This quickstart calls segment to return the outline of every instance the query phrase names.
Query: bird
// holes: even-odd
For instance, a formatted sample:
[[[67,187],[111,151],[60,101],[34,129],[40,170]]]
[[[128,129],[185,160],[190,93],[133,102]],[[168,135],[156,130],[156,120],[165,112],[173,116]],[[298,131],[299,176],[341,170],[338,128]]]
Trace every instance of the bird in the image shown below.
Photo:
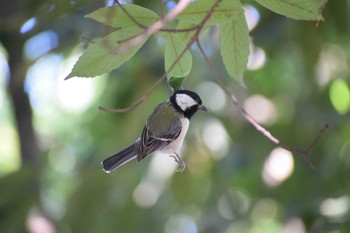
[[[206,107],[202,104],[202,101],[198,94],[189,90],[177,90],[173,92],[168,100],[159,104],[153,111],[147,120],[140,136],[133,144],[110,156],[101,162],[103,169],[106,173],[109,173],[128,162],[136,158],[137,163],[138,163],[149,155],[155,152],[160,152],[166,154],[174,158],[179,165],[176,171],[180,172],[184,171],[186,164],[179,155],[180,150],[189,127],[189,123],[191,119],[198,110],[208,111]]]

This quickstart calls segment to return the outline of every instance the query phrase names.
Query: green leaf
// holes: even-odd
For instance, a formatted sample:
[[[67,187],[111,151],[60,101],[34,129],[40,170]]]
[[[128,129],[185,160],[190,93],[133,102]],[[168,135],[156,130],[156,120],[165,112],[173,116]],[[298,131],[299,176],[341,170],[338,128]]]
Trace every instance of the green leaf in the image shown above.
[[[313,20],[318,21],[323,20],[322,14],[322,9],[327,0],[255,0],[260,4],[265,7],[277,13],[294,19],[301,20]]]
[[[186,46],[175,33],[166,33],[167,35],[166,39],[165,56],[165,70],[168,71],[169,69],[183,51],[184,50]],[[179,60],[175,66],[168,74],[168,80],[170,80],[170,78],[181,78],[185,77],[190,73],[192,66],[192,57],[191,53],[187,50],[180,60]]]
[[[135,22],[128,16],[123,11],[120,6],[116,5],[114,6],[101,8],[85,16],[86,18],[90,18],[96,20],[96,21],[109,26],[121,28],[122,27],[126,27],[135,25]],[[159,20],[159,16],[153,11],[134,4],[124,4],[123,6],[126,11],[138,22],[146,26],[149,26]]]
[[[127,39],[131,38],[136,35],[143,31],[143,30],[137,27],[130,27],[128,28],[124,28],[110,34],[94,43],[92,43],[84,53],[80,57],[74,66],[72,72],[65,78],[68,79],[75,76],[82,77],[94,77],[111,71],[117,68],[132,57],[142,46],[148,38],[147,35],[143,40],[136,44],[129,44]]]
[[[221,55],[227,71],[230,76],[239,81],[243,84],[243,72],[245,71],[248,60],[249,54],[249,33],[246,21],[244,14],[241,14],[237,19],[230,21],[232,22],[225,23],[220,26],[220,45]]]
[[[168,79],[168,82],[171,87],[175,90],[177,90],[181,89],[183,81],[184,81],[184,78],[172,78]]]
[[[187,29],[195,27],[197,25],[184,21],[179,21],[176,27],[176,30],[178,30],[176,34],[183,42],[183,43],[187,44],[194,35],[196,32],[196,30],[186,31],[181,32],[182,29]],[[201,30],[199,34],[199,36],[207,30],[207,29],[211,26],[206,24]]]
[[[340,115],[344,115],[348,113],[350,109],[350,90],[347,84],[344,80],[340,79],[336,79],[331,85],[329,93],[331,102],[333,106]]]
[[[190,30],[192,31],[178,32],[177,31],[177,35],[183,43],[187,44],[190,40],[192,36],[193,37],[196,32],[196,30]],[[179,21],[176,27],[176,30],[179,30],[192,28],[196,26],[195,24],[189,23],[185,21]],[[206,29],[202,29],[201,32],[202,32]]]
[[[236,17],[243,12],[241,4],[239,0],[223,0],[218,6],[212,14],[207,22],[208,25],[218,24],[230,21]],[[177,19],[185,21],[190,23],[199,24],[210,12],[210,10],[214,4],[215,4],[216,0],[199,0],[191,3],[188,6],[182,13],[177,16]]]

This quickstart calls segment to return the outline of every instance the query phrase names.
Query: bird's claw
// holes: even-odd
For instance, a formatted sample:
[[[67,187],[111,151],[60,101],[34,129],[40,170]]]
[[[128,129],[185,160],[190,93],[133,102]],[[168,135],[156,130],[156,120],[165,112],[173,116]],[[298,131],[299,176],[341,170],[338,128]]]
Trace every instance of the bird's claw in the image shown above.
[[[179,166],[176,170],[178,172],[183,172],[186,166],[186,163],[180,158],[182,157],[180,157],[176,154],[172,155],[169,156],[172,157],[173,157],[175,161],[176,162],[180,165]]]

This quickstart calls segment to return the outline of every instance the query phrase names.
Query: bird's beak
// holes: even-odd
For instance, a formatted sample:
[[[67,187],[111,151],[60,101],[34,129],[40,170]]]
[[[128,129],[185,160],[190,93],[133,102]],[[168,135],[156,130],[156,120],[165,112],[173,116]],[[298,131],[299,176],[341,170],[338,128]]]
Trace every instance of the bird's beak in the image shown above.
[[[206,111],[207,113],[208,109],[203,105],[199,105],[198,109],[204,111]]]

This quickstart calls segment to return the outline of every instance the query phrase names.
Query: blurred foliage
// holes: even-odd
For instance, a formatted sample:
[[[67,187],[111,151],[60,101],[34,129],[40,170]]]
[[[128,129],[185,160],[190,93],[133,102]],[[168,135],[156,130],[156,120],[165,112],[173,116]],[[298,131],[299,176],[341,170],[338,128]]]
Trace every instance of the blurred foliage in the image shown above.
[[[214,49],[217,44],[217,30],[213,29],[203,34],[202,43],[227,84],[237,95],[248,111],[258,118],[267,113],[267,120],[262,123],[270,132],[286,144],[300,148],[308,146],[325,124],[329,124],[330,128],[311,153],[310,159],[318,169],[312,171],[301,157],[294,155],[291,163],[286,160],[271,163],[276,146],[254,129],[222,94],[197,49],[193,48],[193,66],[188,78],[184,82],[184,87],[199,93],[210,112],[197,114],[192,121],[183,153],[188,168],[182,173],[175,173],[176,165],[170,157],[155,155],[138,164],[130,162],[111,174],[104,174],[100,165],[101,160],[132,142],[138,137],[149,114],[156,105],[168,97],[167,84],[162,84],[142,105],[130,112],[118,114],[100,112],[96,106],[120,108],[127,107],[143,95],[164,72],[163,56],[165,45],[158,39],[150,39],[132,59],[108,75],[91,79],[73,79],[62,82],[73,66],[69,60],[81,53],[82,47],[77,45],[81,38],[91,39],[104,33],[106,29],[82,17],[105,4],[100,1],[60,1],[53,5],[43,1],[27,1],[32,3],[18,8],[13,18],[1,13],[1,36],[2,50],[5,58],[13,56],[3,43],[12,30],[5,30],[5,21],[17,34],[24,21],[37,16],[37,23],[31,31],[17,35],[26,41],[39,33],[50,30],[58,37],[58,46],[34,60],[24,58],[23,69],[28,67],[25,90],[30,97],[34,117],[33,122],[40,151],[41,164],[36,166],[20,165],[18,153],[7,155],[7,151],[16,152],[14,148],[0,151],[0,232],[12,233],[23,232],[164,232],[168,233],[223,232],[227,233],[242,232],[350,232],[350,143],[349,104],[341,102],[349,96],[336,97],[340,85],[341,93],[349,91],[350,18],[348,0],[329,1],[323,12],[324,21],[316,28],[315,23],[292,20],[273,13],[250,1],[243,1],[242,4],[250,4],[258,10],[260,19],[256,27],[250,32],[256,51],[264,51],[266,59],[263,66],[245,72],[245,89],[229,78],[222,63],[219,52]],[[16,128],[9,91],[5,93],[9,75],[5,65],[1,65],[0,128],[1,148],[18,145],[18,136],[7,137],[8,128]],[[62,59],[52,69],[56,72],[47,74],[47,67],[41,66],[38,79],[29,78],[35,64],[54,57]],[[69,103],[88,99],[85,85],[92,87],[92,98],[84,108],[71,109]],[[159,1],[134,1],[134,3],[159,11]],[[292,169],[283,180],[278,181],[278,171],[284,174],[286,169]],[[67,91],[74,84],[73,95]],[[63,101],[65,96],[69,96],[68,103]]]

